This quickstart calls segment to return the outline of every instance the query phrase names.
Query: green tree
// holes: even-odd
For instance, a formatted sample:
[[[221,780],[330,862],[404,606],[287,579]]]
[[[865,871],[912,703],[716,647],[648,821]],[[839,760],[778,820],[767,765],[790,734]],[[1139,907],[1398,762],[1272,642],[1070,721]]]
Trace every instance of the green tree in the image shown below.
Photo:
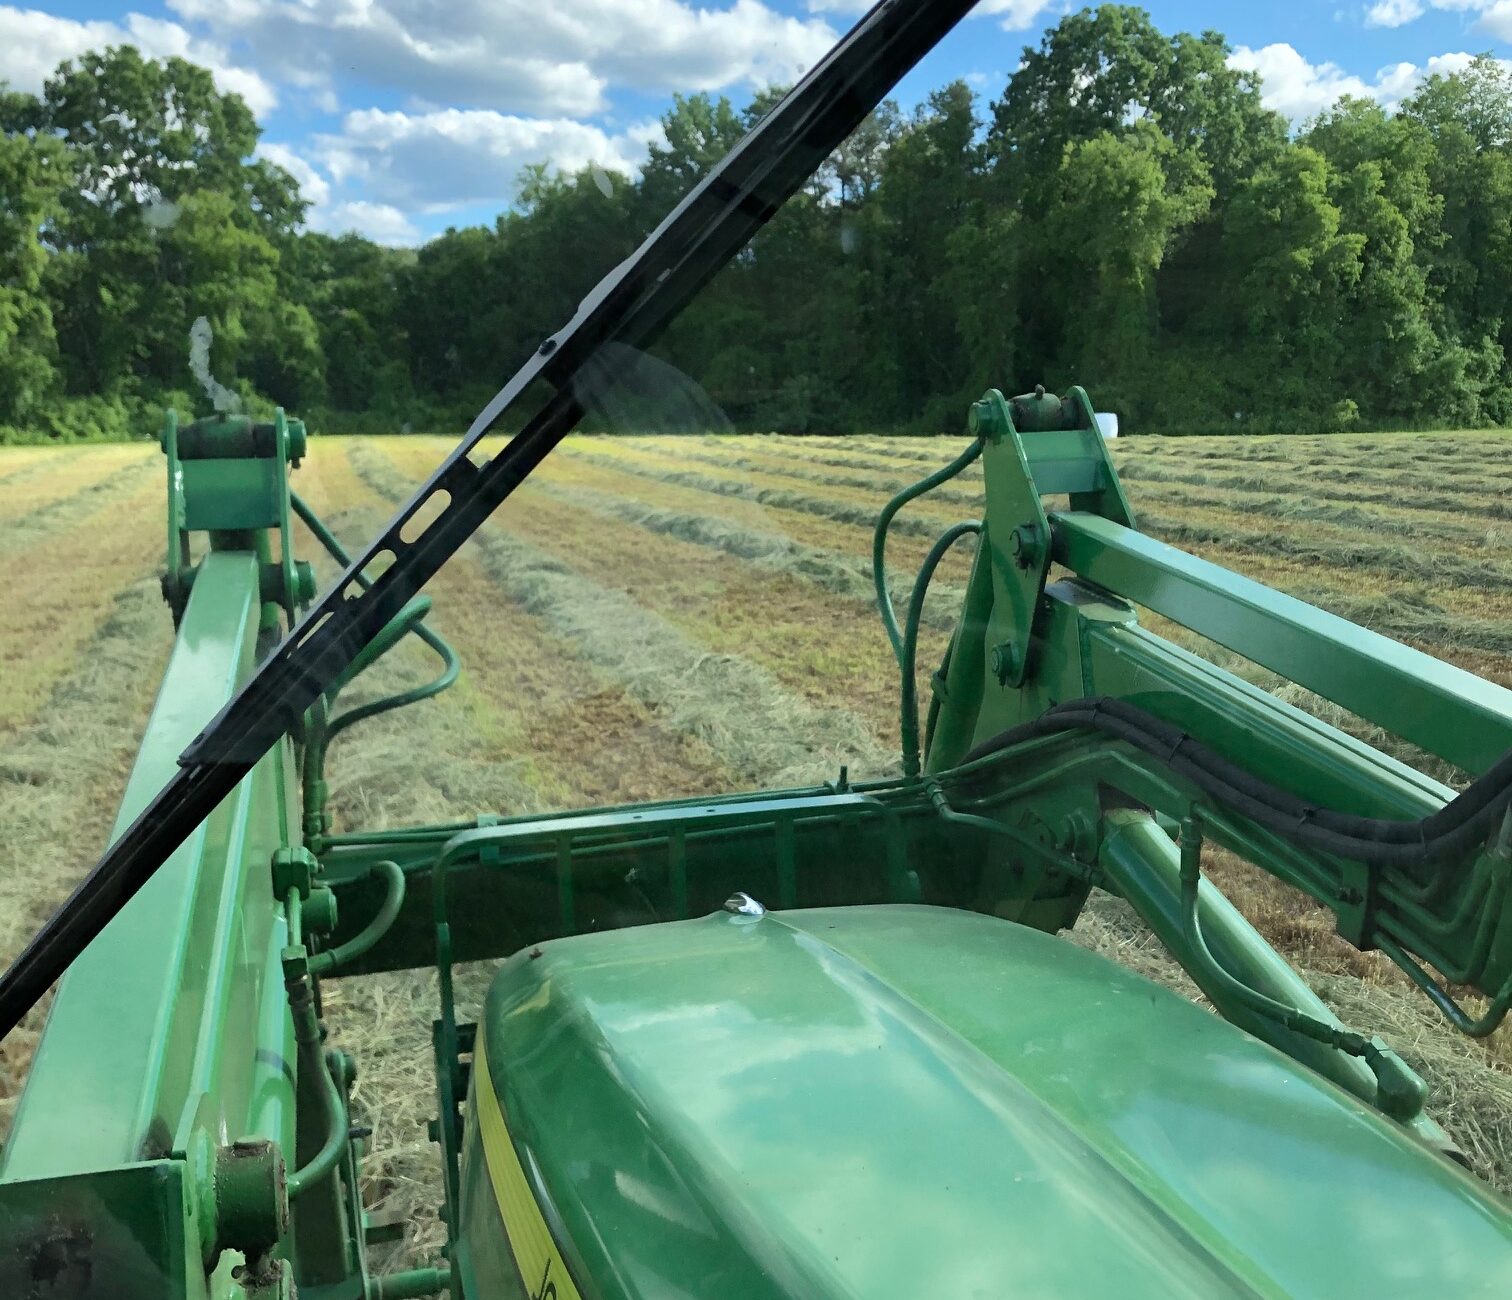
[[[0,424],[22,424],[33,419],[55,391],[57,348],[51,307],[43,293],[44,252],[39,239],[40,228],[57,210],[58,197],[65,182],[62,147],[50,137],[20,133],[0,135]]]
[[[1412,118],[1389,115],[1373,101],[1346,98],[1312,125],[1303,140],[1328,158],[1333,174],[1331,195],[1340,212],[1341,230],[1359,239],[1359,273],[1343,298],[1339,323],[1341,375],[1331,377],[1351,403],[1393,419],[1411,419],[1461,400],[1460,418],[1472,416],[1480,398],[1456,358],[1458,344],[1446,335],[1438,294],[1428,280],[1430,259],[1443,245],[1443,202],[1430,180],[1434,149],[1429,133]],[[1447,359],[1457,389],[1453,395],[1434,391]]]
[[[666,142],[652,141],[641,172],[640,191],[647,229],[655,223],[699,181],[743,136],[747,123],[727,98],[700,93],[689,96],[674,95],[673,106],[660,118]],[[757,117],[771,103],[767,102],[754,106]]]
[[[1192,150],[1206,163],[1217,196],[1224,201],[1243,177],[1285,144],[1284,122],[1261,104],[1258,76],[1228,66],[1229,45],[1219,33],[1165,35],[1155,27],[1145,9],[1107,4],[1067,15],[1045,37],[1039,49],[1028,49],[995,106],[989,144],[998,169],[1030,201],[1053,185],[1066,145],[1107,134],[1122,135],[1148,119],[1177,147],[1179,157]]]
[[[47,275],[71,391],[87,394],[185,384],[188,330],[197,315],[209,316],[216,333],[217,364],[233,375],[256,311],[273,311],[271,270],[278,258],[274,240],[285,236],[304,211],[291,177],[268,164],[249,162],[259,129],[242,99],[218,92],[207,70],[180,59],[147,60],[129,46],[90,54],[60,66],[30,110],[32,129],[62,141],[72,178],[45,235],[54,252]]]
[[[1512,417],[1505,358],[1512,346],[1512,315],[1505,306],[1512,298],[1512,76],[1499,60],[1481,55],[1461,73],[1431,76],[1402,107],[1402,118],[1423,128],[1434,150],[1428,168],[1432,189],[1442,202],[1442,239],[1424,251],[1428,274],[1442,313],[1442,329],[1467,359],[1468,373],[1482,388],[1485,399],[1501,420]]]
[[[1359,282],[1365,236],[1344,231],[1342,212],[1334,199],[1337,176],[1325,157],[1310,146],[1297,146],[1275,156],[1241,187],[1225,218],[1224,249],[1237,273],[1237,283],[1216,310],[1230,315],[1236,348],[1247,364],[1234,369],[1232,380],[1236,409],[1273,416],[1344,396],[1334,387],[1320,394],[1312,387],[1321,375],[1333,384],[1342,376],[1345,353],[1339,327],[1349,291]]]
[[[1076,288],[1060,297],[1061,369],[1101,388],[1123,406],[1138,399],[1159,331],[1155,276],[1182,232],[1205,215],[1214,195],[1206,164],[1193,148],[1178,148],[1148,120],[1118,134],[1108,133],[1066,145],[1057,174],[1055,200],[1039,233],[1047,263],[1056,268],[1055,281]]]
[[[336,410],[347,413],[371,411],[388,416],[401,414],[413,399],[409,359],[421,341],[413,341],[400,299],[417,256],[412,250],[385,248],[353,232],[334,237],[318,232],[306,232],[290,242],[279,259],[284,294],[304,308],[314,322],[323,369],[325,400]]]

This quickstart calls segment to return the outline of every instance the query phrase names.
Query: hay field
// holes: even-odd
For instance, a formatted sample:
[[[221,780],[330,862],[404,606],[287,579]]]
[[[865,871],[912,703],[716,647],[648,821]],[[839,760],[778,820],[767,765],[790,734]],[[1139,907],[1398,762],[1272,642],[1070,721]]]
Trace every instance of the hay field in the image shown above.
[[[885,771],[896,743],[895,668],[871,603],[870,522],[889,494],[953,456],[957,440],[850,438],[571,439],[433,584],[434,623],[462,652],[464,679],[441,699],[358,728],[332,749],[333,802],[343,825],[383,826],[831,778],[842,762],[856,771]],[[10,582],[0,633],[0,956],[7,960],[92,861],[106,834],[167,653],[170,624],[155,587],[163,537],[161,460],[153,446],[0,450],[0,555]],[[1166,540],[1512,686],[1512,471],[1501,434],[1126,440],[1114,449],[1141,526]],[[1382,1031],[1431,1079],[1434,1107],[1484,1177],[1512,1190],[1512,1030],[1485,1047],[1459,1041],[1386,965],[1338,942],[1324,913],[1235,863],[1218,863],[1214,874],[1243,908],[1357,1027]],[[336,984],[327,998],[335,1037],[359,1051],[358,1103],[375,1129],[368,1200],[409,1216],[407,1259],[423,1258],[439,1244],[437,1164],[422,1123],[432,1112],[428,1061],[433,982],[422,972]],[[316,439],[295,484],[350,545],[360,543],[448,448],[437,438]],[[888,551],[894,577],[906,584],[941,527],[981,512],[979,468],[904,512]],[[1073,937],[1183,987],[1152,940],[1114,900],[1098,899]],[[969,559],[957,553],[941,568],[920,658],[927,670],[938,660]],[[7,1120],[35,1038],[35,1024],[0,1047],[0,1131]],[[430,671],[423,652],[398,651],[379,667],[388,684]],[[1219,661],[1271,688],[1281,684],[1221,651]],[[476,998],[487,972],[472,972],[463,993]]]

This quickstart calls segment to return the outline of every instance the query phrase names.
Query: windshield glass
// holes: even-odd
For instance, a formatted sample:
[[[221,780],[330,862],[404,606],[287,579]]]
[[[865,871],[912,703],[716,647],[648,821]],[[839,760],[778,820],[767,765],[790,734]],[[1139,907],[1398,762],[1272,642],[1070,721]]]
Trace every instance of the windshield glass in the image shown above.
[[[1138,531],[1503,685],[1512,685],[1512,596],[1503,426],[1512,418],[1512,23],[1498,3],[1356,3],[1326,20],[1295,5],[1099,7],[985,0],[908,74],[664,329],[594,347],[587,365],[535,375],[470,457],[479,467],[505,452],[560,389],[582,413],[571,433],[433,577],[370,667],[294,715],[289,763],[258,844],[356,851],[364,833],[454,829],[523,816],[778,789],[839,792],[907,770],[910,716],[877,590],[903,624],[921,570],[911,681],[926,759],[978,553],[972,524],[989,508],[982,461],[968,463],[892,520],[879,579],[875,525],[888,501],[975,444],[968,418],[982,394],[1085,393]],[[0,12],[0,333],[0,553],[12,578],[0,627],[0,958],[10,962],[131,820],[229,690],[133,778],[191,597],[221,551],[251,555],[247,662],[214,663],[236,682],[423,485],[511,375],[545,360],[587,299],[836,43],[864,6],[840,0],[470,6],[170,3],[131,13],[41,2]],[[1332,910],[1217,848],[1208,874],[1348,1023],[1388,1034],[1432,1086],[1431,1108],[1477,1176],[1512,1190],[1512,1048],[1461,1042],[1388,960],[1345,943]],[[335,1043],[357,1054],[352,1121],[373,1129],[358,1190],[367,1209],[402,1226],[369,1252],[378,1270],[439,1263],[443,1158],[426,1139],[437,976],[405,969],[322,985]],[[1139,626],[1413,767],[1445,798],[1474,774],[1160,616],[1156,593]],[[1099,887],[1066,936],[1192,997],[1197,990],[1130,904]],[[0,1055],[0,1133],[13,1121],[46,1016],[43,1001]],[[197,466],[270,457],[293,461],[288,504],[250,470],[213,482]],[[476,962],[457,976],[460,1018],[477,1017],[495,964]],[[178,1151],[174,1119],[117,1160]],[[1017,671],[1006,642],[976,675],[995,689]],[[1087,509],[1070,488],[1046,494],[1048,508]]]

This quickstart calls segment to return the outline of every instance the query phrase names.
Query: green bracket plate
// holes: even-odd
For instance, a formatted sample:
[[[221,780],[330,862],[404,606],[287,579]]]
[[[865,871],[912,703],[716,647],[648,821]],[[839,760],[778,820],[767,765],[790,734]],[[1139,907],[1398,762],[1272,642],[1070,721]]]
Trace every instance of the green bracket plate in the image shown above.
[[[1025,447],[1003,395],[994,388],[973,406],[970,417],[970,431],[984,438],[983,459],[988,520],[994,525],[983,535],[991,560],[995,612],[989,627],[988,668],[1001,685],[1018,687],[1026,678],[1031,656],[1034,616],[1050,567],[1049,523],[1030,469]]]
[[[974,404],[970,416],[970,431],[985,438],[983,458],[989,530],[984,532],[992,562],[995,611],[989,632],[988,667],[1001,686],[1020,687],[1029,675],[1041,601],[1052,560],[1053,538],[1042,497],[1067,496],[1073,508],[1132,527],[1134,522],[1085,391],[1077,386],[1063,399],[1040,390],[1008,400],[995,388]]]

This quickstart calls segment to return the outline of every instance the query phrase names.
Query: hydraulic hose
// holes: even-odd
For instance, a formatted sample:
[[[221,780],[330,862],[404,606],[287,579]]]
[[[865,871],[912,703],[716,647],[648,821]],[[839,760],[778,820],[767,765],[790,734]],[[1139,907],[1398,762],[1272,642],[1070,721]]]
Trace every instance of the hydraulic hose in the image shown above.
[[[305,1165],[289,1172],[287,1179],[288,1196],[293,1200],[329,1176],[344,1152],[348,1141],[348,1122],[344,1103],[322,1048],[319,1022],[314,1009],[312,984],[308,974],[302,973],[289,979],[287,984],[290,1010],[294,1025],[300,1071],[307,1077],[316,1079],[326,1137],[320,1149]]]
[[[873,539],[873,575],[879,611],[890,643],[901,668],[904,655],[903,636],[899,629],[886,578],[885,553],[887,536],[892,520],[904,506],[959,474],[982,454],[983,442],[979,437],[949,464],[897,494],[885,505],[876,522]]]
[[[326,974],[373,947],[388,931],[400,911],[405,897],[406,883],[403,870],[394,861],[384,860],[373,864],[369,875],[383,878],[385,885],[385,895],[379,911],[365,927],[345,943],[329,950],[313,954],[308,960],[308,969],[312,975]]]
[[[916,678],[917,642],[924,604],[930,582],[945,554],[964,536],[981,533],[981,524],[977,521],[967,521],[951,526],[933,545],[921,567],[912,590],[905,620],[900,660],[901,673],[900,728],[903,774],[908,777],[917,776],[921,768]]]
[[[1200,867],[1201,839],[1192,820],[1185,822],[1181,834],[1180,882],[1182,930],[1189,948],[1209,976],[1225,994],[1253,1012],[1314,1040],[1364,1060],[1377,1081],[1376,1103],[1386,1113],[1405,1122],[1421,1112],[1427,1095],[1427,1085],[1405,1065],[1399,1056],[1380,1042],[1281,1002],[1237,978],[1216,959],[1203,933],[1200,911]]]
[[[442,659],[443,672],[429,683],[359,707],[342,714],[331,723],[327,733],[327,741],[341,730],[364,718],[434,696],[452,685],[460,671],[460,660],[447,641],[421,621],[413,628],[413,633]],[[336,562],[344,567],[350,566],[350,556],[318,514],[296,492],[290,491],[291,508]],[[365,575],[359,574],[356,580],[365,589],[373,585]]]
[[[1512,801],[1512,750],[1446,806],[1415,822],[1372,818],[1321,808],[1250,773],[1161,718],[1121,699],[1093,697],[1064,702],[1032,721],[1006,731],[974,748],[963,760],[963,766],[1031,739],[1074,730],[1095,731],[1131,745],[1186,779],[1221,804],[1283,838],[1313,850],[1376,865],[1407,865],[1465,854],[1486,841]]]
[[[344,730],[365,719],[433,697],[452,686],[460,674],[460,659],[447,641],[421,621],[409,630],[442,659],[442,672],[429,682],[347,710],[332,719],[328,714],[335,697],[318,696],[311,708],[316,724],[306,729],[306,752],[303,769],[307,835],[318,838],[329,828],[324,811],[326,797],[324,774],[326,755],[332,740]],[[302,520],[325,550],[344,568],[350,566],[349,554],[312,507],[291,489],[289,502],[295,514]],[[356,580],[365,590],[373,584],[364,574],[358,574]]]

